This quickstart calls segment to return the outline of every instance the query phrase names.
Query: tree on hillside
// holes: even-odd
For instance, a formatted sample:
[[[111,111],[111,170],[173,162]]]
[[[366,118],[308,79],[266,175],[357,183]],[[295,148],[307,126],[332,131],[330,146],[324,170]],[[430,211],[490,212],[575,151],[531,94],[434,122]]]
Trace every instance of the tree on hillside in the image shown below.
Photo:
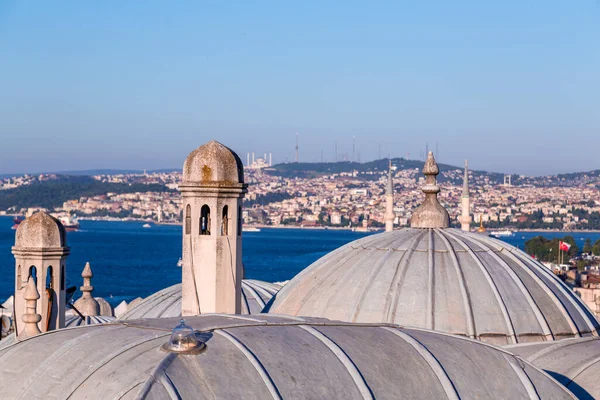
[[[583,253],[587,253],[588,254],[592,253],[592,246],[591,239],[587,238],[589,239],[586,239],[583,248]]]

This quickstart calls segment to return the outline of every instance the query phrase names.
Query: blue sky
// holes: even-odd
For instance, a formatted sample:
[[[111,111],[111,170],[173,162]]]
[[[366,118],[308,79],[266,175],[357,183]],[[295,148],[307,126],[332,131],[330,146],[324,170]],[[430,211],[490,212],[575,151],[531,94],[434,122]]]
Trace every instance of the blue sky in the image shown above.
[[[468,157],[473,168],[538,175],[600,168],[600,0],[462,1],[391,1],[387,2],[279,1],[126,1],[31,1],[1,0],[0,5],[0,173],[51,171],[100,168],[179,168],[189,151],[213,138],[235,149],[244,160],[246,152],[272,152],[276,162],[294,159],[295,132],[299,132],[301,161],[332,160],[336,141],[339,152],[352,153],[352,136],[363,161],[382,155],[419,157],[428,141],[431,150],[439,143],[440,162],[460,164]]]

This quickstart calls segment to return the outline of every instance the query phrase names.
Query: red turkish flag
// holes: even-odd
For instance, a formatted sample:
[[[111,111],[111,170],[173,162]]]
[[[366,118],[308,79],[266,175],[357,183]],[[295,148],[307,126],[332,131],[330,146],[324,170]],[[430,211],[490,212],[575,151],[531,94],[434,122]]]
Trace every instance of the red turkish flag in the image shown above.
[[[568,252],[571,247],[571,245],[565,242],[559,241],[559,249],[563,251]]]

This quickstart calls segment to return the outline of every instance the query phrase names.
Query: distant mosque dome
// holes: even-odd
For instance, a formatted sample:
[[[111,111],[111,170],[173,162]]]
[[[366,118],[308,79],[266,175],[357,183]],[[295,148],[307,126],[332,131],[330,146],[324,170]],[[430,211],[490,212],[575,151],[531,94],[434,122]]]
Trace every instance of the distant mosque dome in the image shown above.
[[[4,399],[70,398],[77,399],[195,399],[201,398],[296,399],[376,399],[393,398],[420,399],[573,399],[568,391],[539,369],[501,349],[455,336],[382,324],[360,325],[317,319],[270,315],[251,316],[209,314],[187,318],[176,332],[177,319],[156,319],[124,321],[56,331],[29,338],[0,349],[0,392]],[[189,344],[181,349],[164,345]]]
[[[270,313],[319,317],[335,320],[366,323],[391,323],[446,332],[472,338],[499,345],[598,335],[599,323],[582,301],[547,268],[522,251],[501,241],[480,234],[442,227],[447,223],[447,213],[434,214],[439,205],[435,196],[424,203],[417,219],[413,219],[411,228],[366,237],[348,244],[326,255],[304,270],[282,288],[265,310]],[[435,180],[431,183],[428,175],[427,188],[432,192],[436,191]]]
[[[55,248],[66,247],[66,232],[62,224],[59,220],[44,212],[38,212],[20,223],[16,232],[15,248]]]
[[[244,182],[243,173],[243,165],[241,160],[235,152],[217,141],[212,140],[190,153],[185,161],[183,168],[183,183],[201,182],[202,184],[219,183],[238,184]]]
[[[182,313],[182,284],[176,284],[157,292],[138,303],[117,319],[122,320],[128,320],[152,318],[164,318],[181,317]],[[280,290],[281,285],[255,280],[244,279],[242,282],[242,295],[241,314],[256,314],[260,313],[273,296]]]

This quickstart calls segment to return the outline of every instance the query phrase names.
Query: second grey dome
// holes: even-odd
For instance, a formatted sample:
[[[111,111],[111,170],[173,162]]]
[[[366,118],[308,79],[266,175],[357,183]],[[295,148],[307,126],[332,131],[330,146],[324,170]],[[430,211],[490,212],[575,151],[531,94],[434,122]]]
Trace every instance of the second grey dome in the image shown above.
[[[264,311],[272,313],[317,317],[354,322],[377,323],[385,322],[436,330],[465,336],[500,345],[598,335],[599,323],[582,301],[547,268],[522,251],[499,240],[454,229],[406,229],[370,236],[353,242],[325,256],[304,270],[281,289]]]

